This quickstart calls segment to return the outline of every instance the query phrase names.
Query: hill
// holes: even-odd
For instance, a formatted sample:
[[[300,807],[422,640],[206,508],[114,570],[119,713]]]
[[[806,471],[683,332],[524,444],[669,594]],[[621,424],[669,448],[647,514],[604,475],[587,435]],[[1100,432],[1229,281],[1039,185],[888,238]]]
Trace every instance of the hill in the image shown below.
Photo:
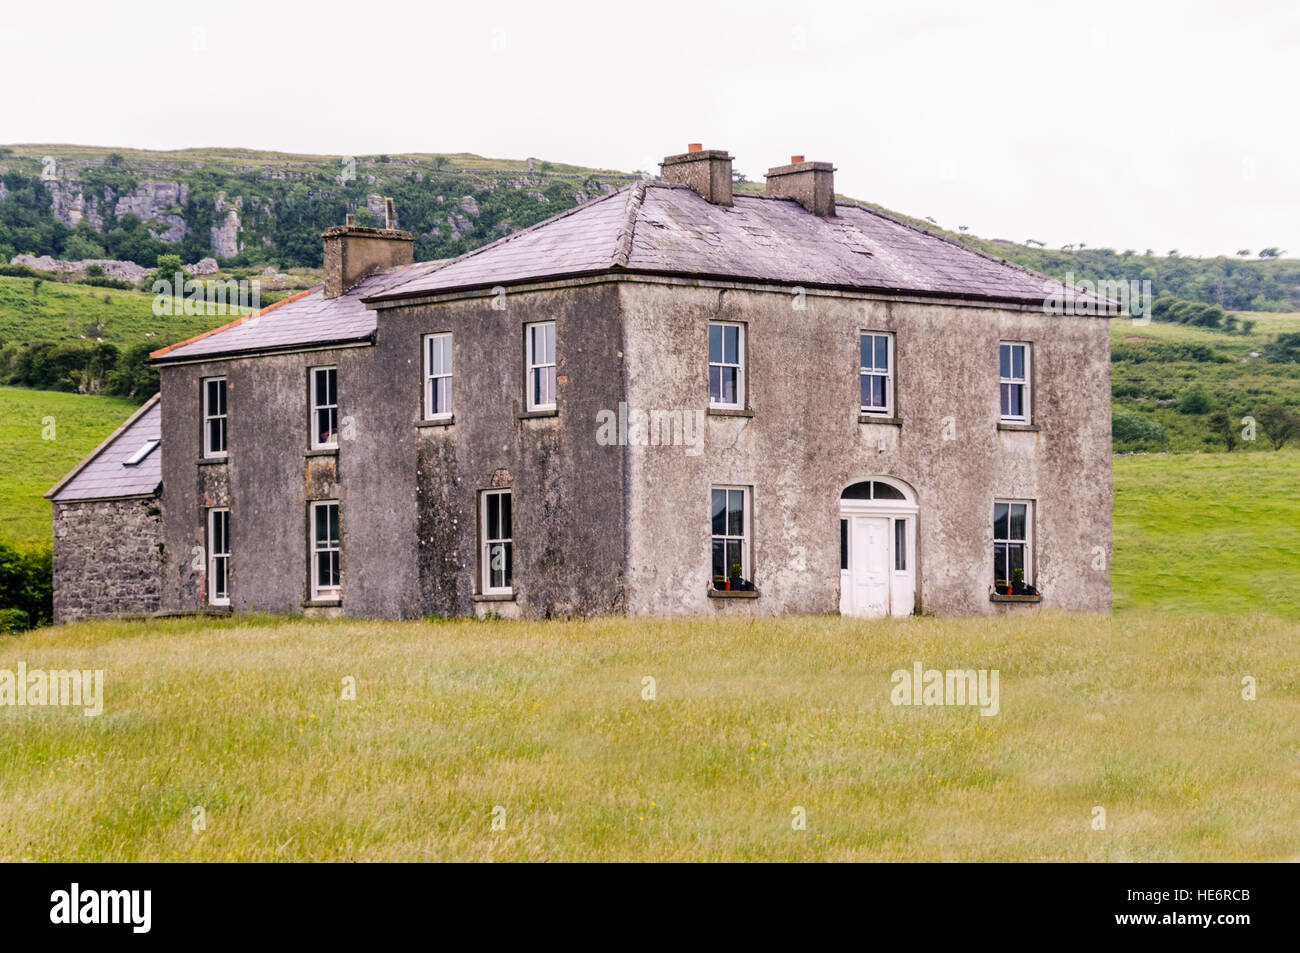
[[[451,257],[626,184],[642,171],[623,172],[537,159],[494,159],[465,153],[350,156],[301,155],[228,148],[193,149],[163,152],[89,146],[32,144],[0,147],[0,259],[26,253],[76,260],[111,257],[153,267],[159,254],[179,254],[188,263],[212,255],[229,268],[274,266],[283,270],[321,266],[320,231],[355,213],[359,225],[383,223],[383,196],[394,197],[400,226],[417,234],[416,260]],[[1150,281],[1152,293],[1214,304],[1229,310],[1300,311],[1300,261],[1280,258],[1278,249],[1206,259],[1179,256],[1176,250],[1046,249],[1038,243],[987,239],[912,217],[910,222],[989,253],[1063,279]],[[739,190],[762,191],[761,183],[740,182]]]

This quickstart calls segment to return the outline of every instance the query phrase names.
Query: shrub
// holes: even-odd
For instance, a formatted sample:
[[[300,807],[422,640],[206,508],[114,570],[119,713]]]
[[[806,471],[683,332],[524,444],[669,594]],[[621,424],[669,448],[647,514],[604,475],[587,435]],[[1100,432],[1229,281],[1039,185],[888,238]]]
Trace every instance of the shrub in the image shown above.
[[[52,621],[52,553],[49,544],[21,549],[0,541],[0,613],[4,613],[4,619],[0,619],[0,631],[7,625],[14,629],[47,624]]]
[[[1135,450],[1147,450],[1163,448],[1167,441],[1167,432],[1160,423],[1141,413],[1121,411],[1115,411],[1112,416],[1112,436],[1116,449]]]
[[[1177,408],[1178,412],[1187,415],[1198,415],[1206,413],[1211,409],[1211,402],[1209,397],[1199,385],[1195,385],[1183,392],[1178,401]]]

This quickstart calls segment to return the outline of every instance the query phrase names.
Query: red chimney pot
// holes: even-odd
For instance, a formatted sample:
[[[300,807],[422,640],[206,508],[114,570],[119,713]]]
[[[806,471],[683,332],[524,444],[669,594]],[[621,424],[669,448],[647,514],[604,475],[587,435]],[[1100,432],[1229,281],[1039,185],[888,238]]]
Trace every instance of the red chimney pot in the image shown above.
[[[702,144],[698,143],[690,143],[688,146],[688,152],[694,153],[702,151]]]
[[[806,158],[802,155],[793,155],[791,158],[791,164],[800,164],[804,162]]]

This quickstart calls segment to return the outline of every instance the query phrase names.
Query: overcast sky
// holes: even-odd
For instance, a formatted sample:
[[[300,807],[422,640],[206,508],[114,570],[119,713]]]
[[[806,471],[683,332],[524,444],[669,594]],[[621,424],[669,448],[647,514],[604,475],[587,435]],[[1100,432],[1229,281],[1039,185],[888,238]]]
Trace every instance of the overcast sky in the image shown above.
[[[330,154],[466,151],[509,159],[529,156],[624,170],[643,169],[692,142],[732,151],[736,168],[755,178],[796,153],[837,164],[837,191],[989,237],[1208,255],[1277,245],[1300,258],[1300,122],[1295,111],[1300,74],[1300,2],[908,2],[669,3],[583,2],[272,3],[72,2],[7,4],[4,14],[0,142],[74,143],[162,149],[213,145]]]

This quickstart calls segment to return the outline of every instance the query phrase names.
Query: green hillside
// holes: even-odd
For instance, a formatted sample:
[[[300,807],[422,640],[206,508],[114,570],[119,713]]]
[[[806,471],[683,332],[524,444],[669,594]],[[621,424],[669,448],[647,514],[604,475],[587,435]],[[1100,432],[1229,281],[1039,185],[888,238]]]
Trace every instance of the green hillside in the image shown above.
[[[134,401],[95,395],[80,395],[0,386],[0,539],[21,543],[42,542],[48,545],[50,534],[50,505],[42,495],[138,408]]]

